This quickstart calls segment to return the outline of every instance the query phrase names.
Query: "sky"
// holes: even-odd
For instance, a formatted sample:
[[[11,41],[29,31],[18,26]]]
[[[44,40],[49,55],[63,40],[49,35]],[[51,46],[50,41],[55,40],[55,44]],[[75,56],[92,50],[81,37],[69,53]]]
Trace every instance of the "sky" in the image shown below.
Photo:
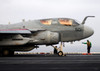
[[[92,43],[92,47],[91,51],[94,52],[100,52],[100,46],[99,44],[100,40],[99,35],[100,37],[100,0],[0,0],[0,24],[8,24],[9,21],[12,24],[17,23],[22,21],[22,19],[25,19],[25,21],[38,19],[49,18],[56,18],[61,17],[72,18],[77,20],[81,22],[85,18],[83,17],[90,15],[88,16],[92,15],[96,17],[94,18],[88,18],[85,24],[86,25],[92,28],[93,30],[94,28],[94,35],[88,38],[83,40],[74,42],[73,44],[67,43],[65,43],[65,47],[63,48],[64,52],[86,52],[86,45],[83,45],[82,42],[86,42],[87,39],[89,39]],[[53,51],[53,48],[51,46],[45,47],[47,46],[40,46],[40,48],[32,50],[34,52],[49,52]],[[59,47],[59,43],[57,46]]]

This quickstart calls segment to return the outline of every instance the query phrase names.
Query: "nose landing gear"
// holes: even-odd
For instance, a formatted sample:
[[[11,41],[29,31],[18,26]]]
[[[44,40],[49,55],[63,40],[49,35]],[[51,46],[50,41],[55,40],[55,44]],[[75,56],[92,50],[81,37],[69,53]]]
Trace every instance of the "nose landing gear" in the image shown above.
[[[58,54],[58,56],[64,56],[63,49],[63,44],[62,41],[59,48],[56,47],[58,46],[53,46],[54,50],[54,54]],[[56,50],[57,53],[55,53]]]

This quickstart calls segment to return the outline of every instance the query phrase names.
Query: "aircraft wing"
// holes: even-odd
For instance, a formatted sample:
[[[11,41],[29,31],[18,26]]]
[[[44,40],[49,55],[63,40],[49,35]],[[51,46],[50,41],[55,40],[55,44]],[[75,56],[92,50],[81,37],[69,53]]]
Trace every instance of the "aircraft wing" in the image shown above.
[[[32,32],[27,29],[2,29],[4,30],[0,30],[0,34],[32,34],[30,33]]]
[[[21,35],[29,35],[33,33],[39,32],[40,31],[44,31],[41,29],[3,29],[1,30],[0,28],[0,40],[4,40],[0,42],[0,44],[1,46],[6,45],[4,46],[9,45],[23,45],[27,43],[31,40],[29,37],[24,37]],[[39,40],[37,40],[32,41],[35,42]],[[19,40],[19,41],[18,42],[18,40]]]
[[[40,31],[45,31],[45,29],[30,29],[28,30],[32,33]]]
[[[43,31],[45,30],[43,29],[39,29],[41,30],[35,29],[2,29],[4,30],[0,30],[0,34],[30,34],[34,32]]]

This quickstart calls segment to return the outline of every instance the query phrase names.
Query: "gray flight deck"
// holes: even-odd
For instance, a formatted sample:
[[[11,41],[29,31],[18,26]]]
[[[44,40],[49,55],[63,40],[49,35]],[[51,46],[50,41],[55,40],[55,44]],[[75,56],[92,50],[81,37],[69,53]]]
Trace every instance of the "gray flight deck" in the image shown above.
[[[74,54],[70,55],[72,54],[68,55],[70,54],[67,55],[62,57],[59,57],[55,55],[16,55],[13,57],[0,57],[0,71],[49,71],[47,70],[54,71],[100,71],[100,54],[90,55],[80,55],[76,54],[76,55]]]

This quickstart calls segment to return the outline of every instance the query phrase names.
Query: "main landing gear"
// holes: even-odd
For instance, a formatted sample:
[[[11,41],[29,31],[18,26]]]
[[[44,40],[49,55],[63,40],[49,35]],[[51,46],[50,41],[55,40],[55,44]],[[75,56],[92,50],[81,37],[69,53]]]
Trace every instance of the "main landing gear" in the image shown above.
[[[14,51],[13,50],[5,49],[0,49],[0,55],[1,57],[10,56],[14,56]]]

